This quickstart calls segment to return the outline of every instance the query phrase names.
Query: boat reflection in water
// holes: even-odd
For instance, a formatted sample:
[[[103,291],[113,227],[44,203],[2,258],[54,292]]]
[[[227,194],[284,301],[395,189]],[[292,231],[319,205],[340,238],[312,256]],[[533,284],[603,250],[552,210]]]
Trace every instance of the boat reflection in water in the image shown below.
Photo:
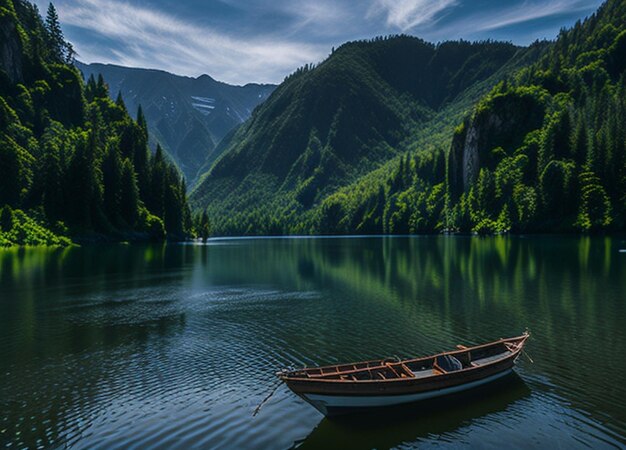
[[[479,425],[480,420],[490,422],[497,421],[499,416],[508,416],[508,412],[531,397],[531,391],[519,375],[510,371],[507,375],[493,382],[474,389],[440,398],[435,398],[416,403],[389,408],[377,409],[357,414],[343,415],[323,419],[313,431],[304,439],[295,442],[293,448],[304,449],[333,448],[354,449],[389,448],[399,446],[404,443],[414,443],[434,439],[438,442],[453,441],[458,444],[463,443],[464,429]]]

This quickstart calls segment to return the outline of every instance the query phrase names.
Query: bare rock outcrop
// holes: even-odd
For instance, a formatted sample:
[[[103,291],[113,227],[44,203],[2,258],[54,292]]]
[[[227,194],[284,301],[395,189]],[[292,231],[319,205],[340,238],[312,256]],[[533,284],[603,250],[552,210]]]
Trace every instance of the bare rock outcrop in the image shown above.
[[[15,83],[23,80],[23,71],[21,42],[15,22],[10,15],[0,16],[0,70],[5,72],[11,82]]]
[[[540,99],[529,95],[513,92],[503,95],[499,95],[469,118],[455,132],[448,158],[448,177],[453,200],[458,199],[463,192],[467,192],[477,179],[481,168],[494,169],[502,155],[502,152],[493,152],[497,148],[502,148],[505,154],[512,154],[522,143],[523,138],[528,132],[541,126],[545,112],[545,106]]]

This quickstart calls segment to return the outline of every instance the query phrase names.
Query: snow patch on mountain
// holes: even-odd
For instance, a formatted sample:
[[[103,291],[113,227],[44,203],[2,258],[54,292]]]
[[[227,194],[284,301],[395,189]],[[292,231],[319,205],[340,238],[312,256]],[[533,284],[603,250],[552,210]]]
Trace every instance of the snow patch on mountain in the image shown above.
[[[214,98],[206,97],[195,96],[191,96],[193,101],[192,106],[203,115],[208,116],[215,109],[215,105],[216,101]]]

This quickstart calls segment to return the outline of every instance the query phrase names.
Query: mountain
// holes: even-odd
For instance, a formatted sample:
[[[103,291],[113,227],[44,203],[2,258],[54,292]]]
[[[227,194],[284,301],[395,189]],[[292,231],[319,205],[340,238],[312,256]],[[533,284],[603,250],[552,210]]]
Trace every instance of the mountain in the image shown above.
[[[0,0],[0,144],[0,245],[68,245],[71,238],[88,236],[92,239],[148,239],[181,238],[189,234],[192,228],[191,215],[186,199],[186,187],[176,168],[165,160],[161,151],[153,155],[148,148],[148,132],[144,115],[139,113],[136,121],[131,118],[123,101],[113,102],[104,83],[92,80],[86,87],[77,68],[72,65],[73,53],[71,45],[64,40],[56,11],[51,4],[44,22],[33,4],[23,0]]]
[[[454,135],[448,157],[447,187],[449,195],[448,228],[486,232],[516,231],[521,232],[622,231],[626,224],[626,63],[626,0],[608,0],[592,16],[568,30],[562,30],[558,38],[539,61],[519,71],[510,81],[501,83],[483,98]]]
[[[609,0],[592,16],[570,29],[562,31],[556,41],[549,43],[536,61],[528,60],[523,66],[508,74],[474,105],[453,130],[446,133],[444,146],[433,150],[421,143],[384,166],[329,196],[315,211],[312,229],[316,232],[329,230],[336,233],[419,233],[455,231],[491,234],[498,233],[623,231],[626,225],[626,95],[624,56],[626,52],[626,0]]]
[[[404,36],[346,44],[317,67],[306,67],[288,78],[231,138],[223,154],[192,193],[191,201],[195,208],[207,208],[217,234],[348,233],[421,233],[451,231],[482,233],[623,231],[626,224],[626,63],[626,0],[607,0],[593,16],[560,33],[554,42],[538,42],[525,49],[492,42],[476,43],[452,42],[435,45]]]
[[[194,182],[199,170],[203,165],[212,163],[219,155],[215,150],[217,145],[228,132],[249,118],[255,107],[267,99],[276,86],[272,85],[250,84],[243,86],[235,86],[217,81],[207,75],[193,78],[174,75],[163,71],[142,69],[100,64],[84,64],[77,61],[77,66],[81,71],[86,80],[93,75],[95,79],[101,74],[109,87],[110,94],[115,97],[121,92],[128,109],[135,112],[140,104],[146,117],[152,147],[159,143],[174,162],[178,165],[190,184]]]
[[[443,130],[451,131],[470,105],[495,84],[494,75],[517,66],[534,51],[506,43],[490,42],[450,42],[435,45],[408,35],[345,44],[318,66],[306,66],[287,77],[266,102],[255,111],[250,119],[223,143],[223,155],[204,176],[192,194],[191,200],[196,207],[208,207],[216,231],[222,233],[249,233],[312,232],[311,214],[332,192],[357,180],[403,152],[420,136],[440,136]]]

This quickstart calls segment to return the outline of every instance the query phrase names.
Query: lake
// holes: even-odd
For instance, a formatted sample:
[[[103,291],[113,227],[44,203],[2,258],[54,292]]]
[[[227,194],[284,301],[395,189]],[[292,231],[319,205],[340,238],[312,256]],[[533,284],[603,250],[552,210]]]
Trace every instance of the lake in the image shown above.
[[[0,249],[0,448],[155,449],[412,448],[416,447],[511,448],[625,448],[626,444],[626,258],[626,240],[613,237],[434,237],[301,238],[212,240],[205,245],[116,245],[61,249]],[[518,360],[517,374],[503,383],[423,409],[418,407],[330,421],[281,385],[254,418],[253,411],[276,385],[275,372],[282,367],[345,362],[385,356],[416,356],[520,334],[528,327],[533,335],[526,348],[530,357]]]

